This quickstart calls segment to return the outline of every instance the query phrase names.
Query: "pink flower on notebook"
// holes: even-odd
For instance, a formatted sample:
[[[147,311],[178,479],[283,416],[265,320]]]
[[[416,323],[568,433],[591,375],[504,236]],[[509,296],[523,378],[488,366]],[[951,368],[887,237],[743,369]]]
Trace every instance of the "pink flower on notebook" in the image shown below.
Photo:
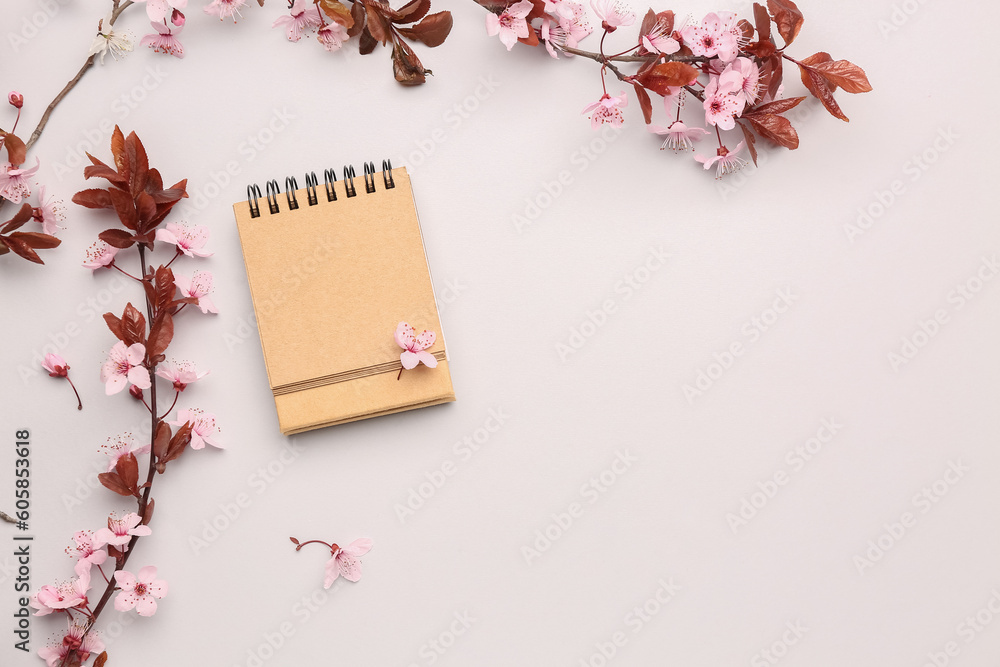
[[[395,332],[395,341],[404,350],[399,357],[402,365],[398,379],[401,375],[403,369],[410,370],[422,363],[431,368],[436,368],[437,360],[427,349],[434,345],[436,334],[432,331],[425,330],[417,336],[415,330],[411,325],[405,322],[400,322]]]

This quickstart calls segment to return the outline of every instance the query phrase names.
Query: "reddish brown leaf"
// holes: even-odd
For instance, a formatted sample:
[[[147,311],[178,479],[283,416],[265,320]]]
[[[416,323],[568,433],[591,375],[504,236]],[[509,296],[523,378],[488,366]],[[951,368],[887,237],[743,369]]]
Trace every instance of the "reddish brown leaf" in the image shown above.
[[[698,70],[688,64],[679,62],[669,62],[656,65],[637,77],[640,84],[644,87],[660,95],[668,95],[670,87],[684,86],[689,85],[697,79],[699,74]]]
[[[129,302],[124,311],[121,322],[122,324],[122,339],[128,347],[136,343],[145,343],[146,324],[144,316]]]
[[[115,211],[123,225],[127,228],[133,230],[137,229],[138,218],[133,199],[129,193],[123,190],[113,189],[109,191]]]
[[[797,133],[788,120],[778,114],[761,114],[745,117],[758,133],[780,145],[793,150],[798,147],[799,141]]]
[[[29,203],[25,202],[14,216],[4,224],[3,228],[0,228],[0,233],[6,234],[19,228],[33,218],[33,208]]]
[[[29,247],[35,249],[50,249],[61,245],[61,240],[48,234],[32,232],[15,232],[8,238],[14,238],[23,242]]]
[[[812,67],[823,63],[832,62],[832,57],[829,53],[823,52],[818,52],[810,56],[801,60],[799,64],[801,70],[802,66],[808,66]],[[818,97],[813,86],[812,79],[806,75],[804,71],[800,71],[802,82],[813,95]],[[838,86],[832,82],[826,81],[831,92],[836,92]]]
[[[166,422],[162,421],[158,424],[152,450],[154,455],[157,459],[161,458],[166,454],[172,434],[170,426]]]
[[[354,18],[350,10],[347,6],[337,0],[319,0],[319,5],[323,12],[332,20],[349,29],[354,25]]]
[[[757,166],[757,152],[755,144],[757,139],[747,124],[740,120],[738,123],[743,134],[747,148],[755,166]]]
[[[105,487],[119,495],[129,497],[134,495],[132,491],[125,485],[117,472],[106,472],[98,475],[100,481]]]
[[[87,157],[91,160],[92,164],[84,169],[84,175],[87,179],[95,177],[106,179],[118,188],[125,189],[129,186],[127,177],[121,174],[90,154],[86,153]]]
[[[771,39],[748,43],[742,50],[757,57],[762,60],[770,58],[777,52],[777,48],[773,41]]]
[[[652,29],[656,22],[656,13],[650,8],[644,16],[640,26],[639,34],[641,39],[641,37],[648,34]]]
[[[121,175],[126,175],[129,171],[129,166],[125,151],[125,136],[120,128],[117,124],[112,135],[111,145],[111,149],[115,165],[118,171]]]
[[[9,132],[0,132],[0,136],[4,137],[4,145],[8,154],[8,161],[15,167],[17,167],[25,162],[26,158],[26,146],[24,142],[15,135]]]
[[[351,7],[351,14],[353,19],[353,23],[352,27],[348,29],[348,36],[353,37],[361,34],[366,24],[366,11],[363,4],[359,2],[354,2]]]
[[[759,3],[754,2],[753,10],[756,27],[759,35],[758,40],[763,41],[769,40],[771,36],[771,18],[766,8]]]
[[[153,514],[155,506],[155,500],[151,498],[150,499],[142,515],[142,525],[148,525],[151,521]]]
[[[803,81],[809,80],[807,87],[813,95],[819,99],[831,115],[844,121],[849,123],[849,119],[844,113],[835,99],[830,85],[825,78],[821,74],[810,67],[800,68],[802,72]]]
[[[409,28],[398,28],[399,32],[408,38],[419,41],[432,48],[438,46],[443,43],[451,31],[453,24],[452,14],[448,10],[427,16],[417,24]]]
[[[792,0],[767,0],[767,5],[770,10],[779,33],[784,41],[786,47],[794,41],[798,34],[804,21],[803,14]]]
[[[807,98],[804,97],[798,97],[794,98],[789,98],[778,100],[758,106],[746,112],[744,116],[767,113],[776,114],[782,114],[794,108]]]
[[[104,667],[107,662],[108,658],[107,651],[103,651],[95,660],[92,667]]]
[[[373,38],[384,45],[391,39],[391,29],[388,20],[384,17],[382,6],[377,3],[366,2],[365,5],[367,12],[367,27]]]
[[[157,206],[152,196],[145,192],[140,192],[135,200],[136,204],[138,219],[140,229],[146,229],[152,220],[155,219],[158,211]]]
[[[129,452],[120,457],[116,463],[115,469],[122,484],[129,489],[135,494],[137,492],[138,478],[138,463],[136,458],[133,453]]]
[[[120,319],[112,313],[109,312],[104,314],[104,319],[113,335],[120,340],[124,341],[124,337],[122,329],[122,323]]]
[[[13,236],[3,237],[3,241],[9,249],[19,256],[32,262],[39,264],[45,264],[35,251],[23,241]]]
[[[524,38],[518,38],[517,42],[524,44],[528,46],[538,46],[540,43],[539,39],[538,34],[534,28],[529,25],[528,28],[528,36]]]
[[[72,201],[77,204],[92,209],[113,209],[114,207],[110,194],[107,189],[87,189],[76,193],[72,198]]]
[[[766,94],[773,99],[777,97],[783,78],[783,60],[781,56],[777,54],[768,59],[767,64],[768,77],[767,77]]]
[[[398,41],[395,45],[392,52],[394,76],[397,81],[403,85],[419,85],[425,83],[427,74],[432,72],[425,69],[417,56],[409,45],[402,41]]]
[[[172,270],[164,266],[160,266],[156,271],[154,280],[155,284],[155,288],[152,300],[157,311],[166,309],[170,303],[176,291]]]
[[[162,317],[158,315],[151,327],[147,345],[148,354],[152,357],[163,353],[167,348],[172,339],[174,331],[172,317],[164,311]]]
[[[148,158],[144,147],[135,132],[131,132],[126,139],[125,144],[125,151],[130,165],[129,178],[130,192],[134,198],[144,191],[148,178]]]
[[[366,23],[359,40],[359,54],[366,55],[372,53],[379,42],[371,34]]]
[[[397,11],[398,17],[393,22],[402,24],[417,22],[429,12],[431,5],[431,0],[412,0]]]
[[[649,96],[645,89],[638,84],[633,84],[644,118],[646,125],[650,124],[652,119],[652,104]]]
[[[192,426],[190,422],[185,422],[172,437],[167,448],[167,452],[161,460],[164,463],[177,459],[183,452],[190,442]]]
[[[842,88],[847,92],[854,94],[863,93],[872,91],[872,87],[863,69],[856,65],[846,60],[830,61],[816,63],[812,68],[819,73],[836,89],[836,85]]]
[[[124,230],[118,229],[109,229],[99,233],[99,238],[103,241],[116,248],[123,249],[128,248],[135,244],[135,240],[132,234]]]

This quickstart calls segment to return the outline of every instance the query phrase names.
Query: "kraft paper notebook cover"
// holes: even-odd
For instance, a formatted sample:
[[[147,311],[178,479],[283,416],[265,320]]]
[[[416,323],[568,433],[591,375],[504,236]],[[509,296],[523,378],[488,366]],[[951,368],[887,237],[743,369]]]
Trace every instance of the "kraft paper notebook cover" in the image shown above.
[[[265,199],[257,185],[248,187],[248,200],[235,203],[234,209],[270,386],[274,396],[281,432],[285,435],[455,400],[443,336],[410,183],[405,167],[394,169],[384,161],[381,173],[370,163],[365,165],[364,180],[357,179],[353,167],[345,167],[343,180],[337,180],[334,170],[327,170],[321,186],[314,173],[306,175],[306,188],[298,190],[295,178],[287,178],[284,194],[276,181],[267,182]],[[420,365],[399,375],[401,350],[392,337],[400,321],[439,334],[430,351],[438,361],[436,369]]]

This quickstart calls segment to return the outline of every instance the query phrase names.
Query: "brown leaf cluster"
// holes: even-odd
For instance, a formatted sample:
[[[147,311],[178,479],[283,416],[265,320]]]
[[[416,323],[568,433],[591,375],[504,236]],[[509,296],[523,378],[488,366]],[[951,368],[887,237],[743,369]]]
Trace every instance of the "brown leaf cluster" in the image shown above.
[[[56,247],[61,243],[60,239],[44,233],[15,231],[33,218],[33,209],[30,204],[24,203],[14,216],[0,227],[0,256],[12,252],[29,261],[39,264],[45,264],[36,251],[40,249],[50,249]]]

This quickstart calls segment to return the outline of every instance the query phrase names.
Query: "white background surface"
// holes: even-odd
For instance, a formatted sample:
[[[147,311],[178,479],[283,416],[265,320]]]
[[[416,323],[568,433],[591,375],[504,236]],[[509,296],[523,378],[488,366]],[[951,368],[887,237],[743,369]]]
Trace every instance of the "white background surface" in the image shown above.
[[[921,666],[953,640],[961,651],[948,665],[995,666],[1000,643],[1000,619],[969,635],[957,626],[984,608],[998,589],[997,319],[1000,279],[992,279],[961,309],[948,296],[1000,250],[995,201],[996,95],[987,71],[998,10],[989,3],[912,2],[900,28],[884,37],[877,24],[895,11],[891,2],[801,3],[807,22],[791,53],[803,57],[821,49],[865,66],[876,90],[864,96],[837,95],[853,122],[841,123],[810,100],[797,120],[801,149],[769,152],[766,165],[719,185],[687,157],[661,152],[632,104],[624,132],[601,142],[578,111],[601,94],[596,66],[518,47],[510,54],[483,30],[484,12],[471,2],[434,2],[456,16],[447,44],[417,52],[436,75],[423,87],[405,90],[392,80],[388,52],[326,54],[312,39],[293,45],[269,25],[283,7],[272,0],[264,10],[249,5],[240,26],[216,22],[191,4],[182,62],[143,50],[90,72],[57,112],[32,154],[42,158],[41,181],[66,201],[85,185],[80,164],[62,170],[77,145],[109,160],[109,138],[96,130],[106,118],[138,132],[166,181],[189,178],[188,204],[185,219],[211,228],[214,258],[177,263],[180,272],[207,267],[215,273],[218,317],[184,312],[170,354],[212,369],[179,403],[217,413],[226,450],[190,452],[155,484],[156,518],[130,565],[156,564],[172,588],[153,619],[137,619],[108,646],[112,665],[249,665],[283,624],[293,632],[262,664],[423,665],[443,665],[602,665],[598,646],[620,631],[628,638],[609,665],[771,665],[759,655],[796,622],[809,629],[779,662],[789,666]],[[458,403],[284,438],[278,434],[230,205],[253,183],[387,157],[410,167],[430,261],[443,306]],[[98,314],[142,298],[134,286],[79,268],[85,249],[112,218],[71,205],[62,244],[40,268],[6,256],[1,262],[3,329],[0,506],[12,509],[14,430],[32,430],[32,588],[72,573],[63,551],[75,529],[100,527],[107,512],[123,508],[108,491],[91,491],[105,438],[144,424],[143,409],[125,396],[104,397],[97,370],[113,340]],[[24,134],[82,61],[106,2],[67,1],[26,44],[11,45],[43,3],[3,2],[0,87],[25,93]],[[294,553],[288,535],[348,542],[364,535],[375,540],[359,583],[338,588],[310,611],[301,602],[320,588],[326,556],[320,546]],[[20,376],[44,344],[55,341],[70,364],[86,408],[76,413],[68,386],[42,375]],[[13,560],[2,546],[3,665],[41,664],[12,648]],[[940,308],[949,320],[910,362],[895,371],[886,357]],[[681,390],[736,340],[746,351],[704,394],[690,403]],[[726,518],[779,470],[790,480],[735,534]],[[394,507],[449,460],[458,471],[403,523]],[[853,244],[844,230],[898,178],[906,190]],[[530,565],[521,551],[576,501],[583,514]],[[855,561],[906,511],[917,521],[862,575]],[[825,418],[844,428],[798,471],[785,455],[814,436]],[[578,351],[563,360],[557,350],[609,298],[616,309]],[[770,307],[778,290],[791,290],[795,304],[752,343],[743,326]],[[625,453],[637,460],[592,504],[580,489]],[[952,461],[969,469],[925,514],[913,497],[942,478]],[[615,286],[642,266],[653,247],[671,256],[629,299]],[[468,461],[454,447],[484,425],[492,409],[508,417]],[[670,578],[681,590],[637,631],[634,613]],[[442,655],[428,647],[464,612],[475,621]],[[276,109],[293,117],[260,152],[245,148],[274,118]],[[251,501],[213,540],[208,528],[241,493]],[[43,619],[32,624],[33,651],[63,626]],[[573,182],[550,203],[538,194],[565,169]],[[129,9],[120,23],[142,36],[147,24],[141,8]],[[515,228],[531,199],[548,205],[530,226]],[[691,1],[677,12],[750,8]],[[938,158],[926,171],[907,171],[924,150]],[[239,172],[220,189],[211,185],[231,161]],[[942,153],[933,146],[943,130],[958,136]],[[479,107],[456,124],[453,105]],[[803,90],[794,73],[787,94]]]

